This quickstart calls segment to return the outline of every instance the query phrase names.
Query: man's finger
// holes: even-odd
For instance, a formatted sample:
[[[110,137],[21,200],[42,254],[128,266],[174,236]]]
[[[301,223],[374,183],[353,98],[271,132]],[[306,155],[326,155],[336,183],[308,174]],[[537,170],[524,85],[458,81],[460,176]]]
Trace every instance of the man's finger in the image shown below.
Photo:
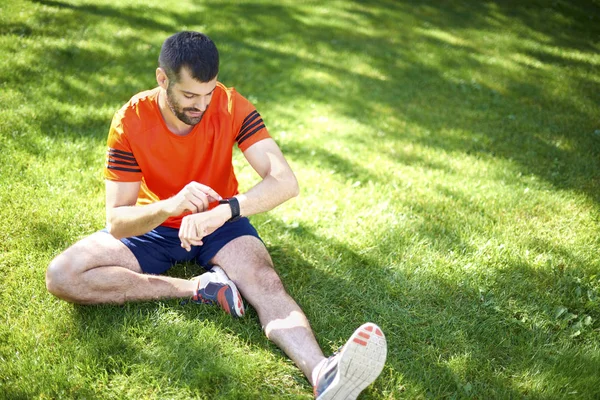
[[[207,208],[204,202],[199,198],[195,196],[191,196],[191,198],[187,200],[190,207],[186,207],[193,213],[198,213],[206,210]]]
[[[187,239],[182,237],[183,238],[180,238],[181,243],[181,247],[182,247],[187,251],[189,252],[191,249],[190,243],[189,243]]]
[[[193,188],[197,188],[199,190],[207,196],[211,197],[215,201],[221,200],[222,198],[217,192],[210,187],[197,182],[192,182],[194,183]]]
[[[189,252],[191,251],[191,247],[188,245],[182,242],[181,245],[181,247],[185,249],[188,253]]]
[[[186,232],[189,228],[189,222],[187,218],[183,218],[179,231],[178,235],[180,239],[182,249],[183,248],[188,252],[192,249],[188,240],[188,236]]]
[[[188,241],[187,240],[182,238],[181,241],[181,247],[185,249],[185,250],[189,252],[191,249],[191,247]]]
[[[191,239],[190,238],[189,243],[194,246],[199,246],[203,245],[203,244],[202,240],[196,239]]]
[[[189,200],[194,202],[198,207],[199,212],[203,211],[208,209],[209,205],[209,200],[207,195],[201,190],[197,188],[192,188],[191,187],[190,192],[191,195]]]

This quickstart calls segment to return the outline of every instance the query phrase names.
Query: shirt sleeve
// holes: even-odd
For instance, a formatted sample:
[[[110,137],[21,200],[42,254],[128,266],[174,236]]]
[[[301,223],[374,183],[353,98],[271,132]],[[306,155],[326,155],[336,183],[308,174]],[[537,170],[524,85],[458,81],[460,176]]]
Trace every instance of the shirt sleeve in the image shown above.
[[[237,94],[235,110],[235,119],[236,123],[234,124],[236,135],[235,140],[239,149],[243,152],[252,145],[261,140],[266,139],[271,137],[267,129],[261,116],[256,109],[253,104],[242,96],[236,93]]]
[[[109,132],[107,142],[107,147],[106,162],[103,174],[105,179],[116,181],[131,182],[142,181],[142,172],[140,168],[127,138],[125,126],[119,111],[113,118]]]

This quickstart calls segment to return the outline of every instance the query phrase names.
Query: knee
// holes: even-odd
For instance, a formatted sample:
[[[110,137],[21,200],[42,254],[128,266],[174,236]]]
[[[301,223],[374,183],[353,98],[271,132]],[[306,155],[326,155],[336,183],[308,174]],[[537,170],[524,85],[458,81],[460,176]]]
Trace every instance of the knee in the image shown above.
[[[285,292],[285,289],[281,280],[278,274],[273,268],[269,266],[265,266],[258,269],[256,276],[257,280],[256,284],[261,290],[264,294],[273,295],[280,293]]]
[[[51,261],[46,271],[46,289],[52,294],[63,299],[68,299],[69,288],[73,283],[74,271],[73,273],[72,265],[67,257],[63,253]]]

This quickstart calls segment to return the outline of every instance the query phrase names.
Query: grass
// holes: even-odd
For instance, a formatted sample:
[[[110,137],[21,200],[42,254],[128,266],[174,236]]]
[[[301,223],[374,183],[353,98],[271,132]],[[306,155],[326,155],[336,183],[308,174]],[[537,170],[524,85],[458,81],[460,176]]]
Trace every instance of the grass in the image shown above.
[[[58,301],[45,291],[44,275],[47,262],[77,239],[104,227],[102,172],[106,133],[113,112],[138,91],[153,87],[157,55],[164,37],[184,28],[205,31],[218,43],[222,59],[220,81],[239,90],[255,103],[297,174],[302,188],[301,196],[271,212],[251,218],[269,249],[287,288],[305,310],[325,353],[333,352],[363,321],[375,321],[385,330],[389,345],[388,361],[380,378],[360,398],[365,399],[474,398],[591,399],[600,397],[600,265],[597,255],[600,244],[600,41],[600,6],[597,1],[462,2],[350,1],[312,2],[237,1],[119,2],[112,0],[11,0],[0,5],[0,369],[0,398],[204,399],[311,398],[311,388],[285,355],[263,337],[255,312],[237,321],[210,307],[181,306],[177,300],[111,306],[81,307]],[[234,160],[245,189],[258,180],[238,152]],[[189,277],[200,272],[195,265],[179,265],[170,274]]]

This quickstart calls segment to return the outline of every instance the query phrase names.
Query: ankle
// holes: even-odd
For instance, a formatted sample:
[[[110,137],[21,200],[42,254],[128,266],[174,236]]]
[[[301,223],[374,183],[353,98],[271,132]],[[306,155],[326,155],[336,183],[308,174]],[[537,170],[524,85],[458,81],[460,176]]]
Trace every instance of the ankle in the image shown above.
[[[310,379],[311,381],[312,386],[316,386],[318,377],[321,370],[325,364],[328,358],[324,357],[320,362],[316,364],[312,371]]]
[[[198,291],[201,287],[202,283],[200,278],[189,281],[190,282],[189,288],[191,291],[191,297],[192,297],[196,296]]]

